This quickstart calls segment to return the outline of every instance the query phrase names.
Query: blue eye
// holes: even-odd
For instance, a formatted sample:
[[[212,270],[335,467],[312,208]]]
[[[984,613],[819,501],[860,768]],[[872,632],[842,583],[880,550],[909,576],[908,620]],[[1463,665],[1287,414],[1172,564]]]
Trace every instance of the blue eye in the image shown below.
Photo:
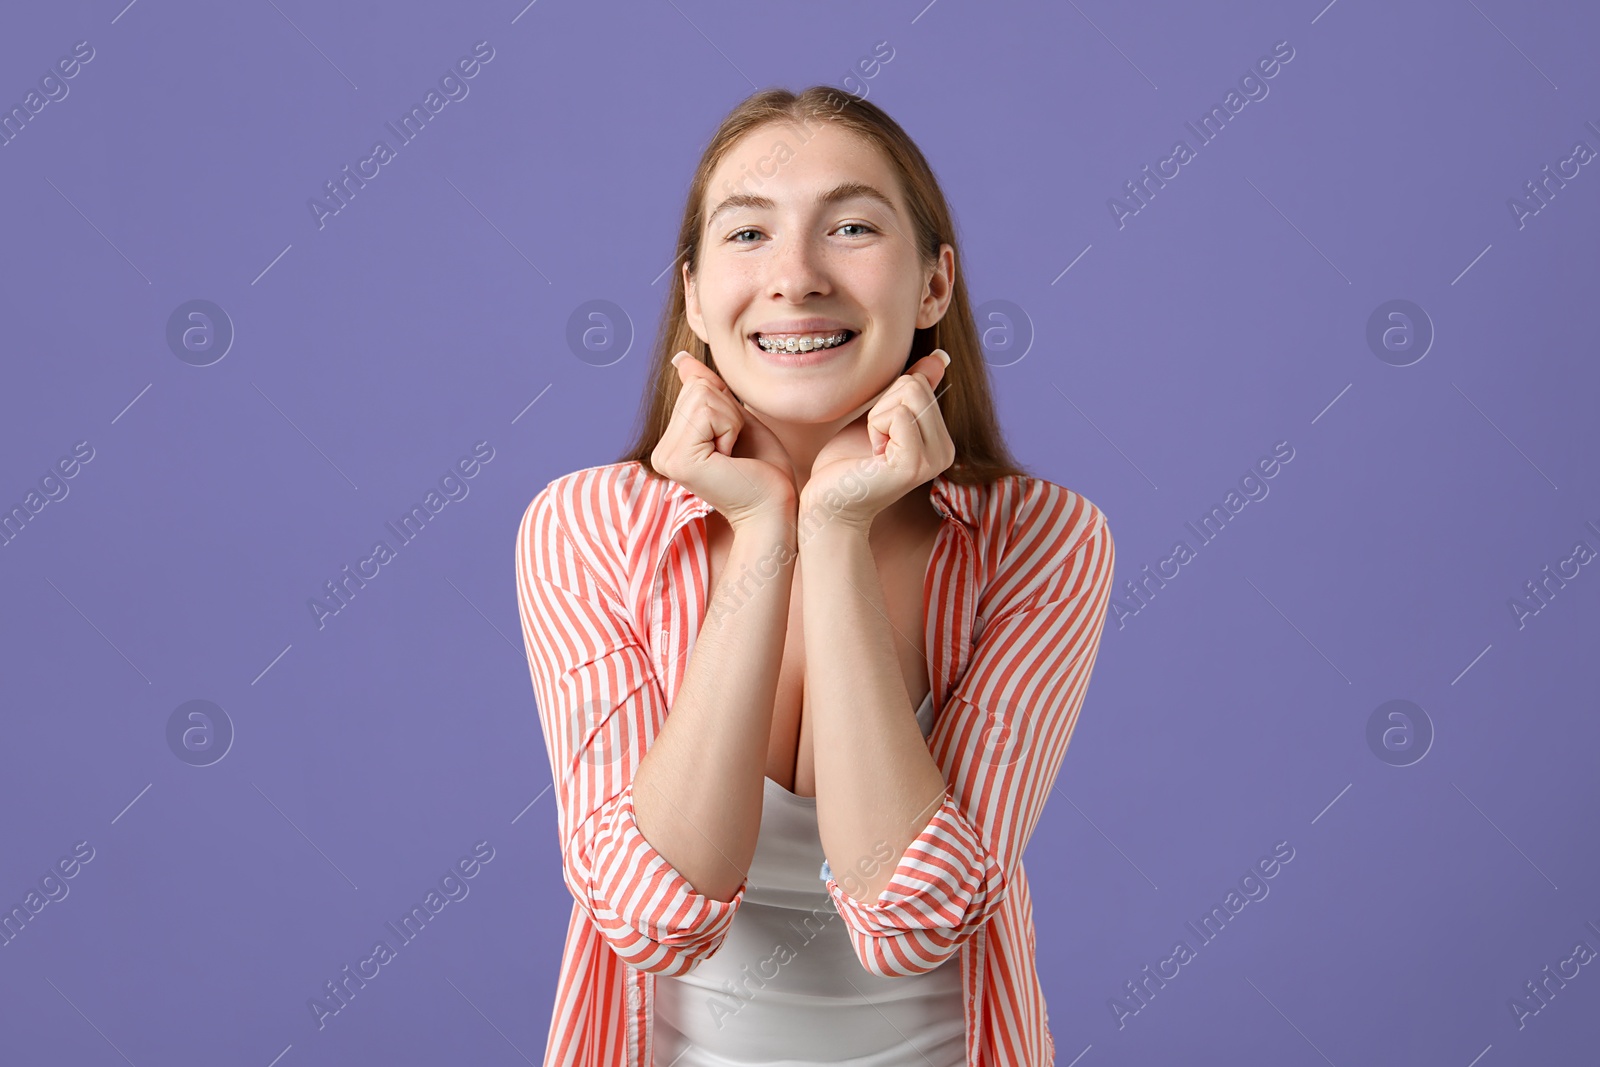
[[[871,226],[867,224],[858,222],[848,223],[844,224],[839,228],[842,229],[849,227],[857,227],[870,232],[875,232]]]
[[[735,240],[739,234],[750,233],[755,233],[759,232],[752,228],[745,228],[732,233],[728,239],[734,241],[734,243],[750,243]]]

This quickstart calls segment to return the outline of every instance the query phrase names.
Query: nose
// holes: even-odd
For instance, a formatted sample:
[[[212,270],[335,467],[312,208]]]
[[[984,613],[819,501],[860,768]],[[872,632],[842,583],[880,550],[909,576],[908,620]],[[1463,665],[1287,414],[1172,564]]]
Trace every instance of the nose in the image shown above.
[[[814,296],[826,295],[830,288],[824,249],[816,242],[804,237],[784,236],[776,241],[769,259],[770,271],[768,283],[772,295],[798,303]]]

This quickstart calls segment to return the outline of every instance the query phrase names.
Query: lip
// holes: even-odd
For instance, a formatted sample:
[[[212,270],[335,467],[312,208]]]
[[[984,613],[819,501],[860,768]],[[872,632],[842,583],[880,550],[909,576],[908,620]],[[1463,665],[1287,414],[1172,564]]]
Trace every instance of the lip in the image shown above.
[[[822,316],[788,320],[776,320],[756,327],[752,333],[834,333],[845,329],[860,332],[854,325]]]
[[[799,367],[819,365],[830,361],[840,354],[849,354],[861,335],[859,330],[852,330],[852,336],[845,343],[829,348],[817,349],[806,352],[769,352],[756,343],[755,334],[762,331],[755,331],[748,335],[746,340],[749,347],[757,356],[773,364],[788,367]],[[820,332],[836,332],[841,329],[852,329],[841,325],[823,328]],[[784,331],[772,330],[772,332],[800,332],[791,328]],[[802,330],[811,328],[803,326]]]

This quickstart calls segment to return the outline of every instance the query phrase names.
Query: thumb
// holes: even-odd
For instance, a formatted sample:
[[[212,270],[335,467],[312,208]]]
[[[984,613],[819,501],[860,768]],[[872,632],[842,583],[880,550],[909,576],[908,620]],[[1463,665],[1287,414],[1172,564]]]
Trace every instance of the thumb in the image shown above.
[[[681,350],[670,360],[679,373],[680,384],[686,384],[696,377],[703,378],[725,392],[730,392],[726,384],[719,375],[706,364],[695,357],[686,350]]]
[[[949,355],[941,348],[939,348],[920,359],[907,370],[908,374],[919,374],[926,379],[931,388],[936,388],[941,382],[950,359]]]

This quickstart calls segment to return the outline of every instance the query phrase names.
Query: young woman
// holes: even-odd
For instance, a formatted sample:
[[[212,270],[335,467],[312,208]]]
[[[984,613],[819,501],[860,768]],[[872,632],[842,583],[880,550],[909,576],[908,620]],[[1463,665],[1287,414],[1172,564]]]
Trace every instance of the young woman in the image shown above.
[[[731,111],[707,146],[690,188],[680,233],[681,256],[652,365],[639,438],[623,460],[558,477],[531,501],[517,534],[517,581],[526,649],[552,771],[564,878],[574,897],[545,1062],[566,1067],[734,1067],[749,1064],[951,1067],[1042,1067],[1053,1062],[1022,855],[1052,787],[1086,692],[1111,589],[1114,548],[1104,515],[1084,496],[1024,472],[1008,455],[997,427],[947,203],[921,151],[875,104],[821,87],[760,92]]]

